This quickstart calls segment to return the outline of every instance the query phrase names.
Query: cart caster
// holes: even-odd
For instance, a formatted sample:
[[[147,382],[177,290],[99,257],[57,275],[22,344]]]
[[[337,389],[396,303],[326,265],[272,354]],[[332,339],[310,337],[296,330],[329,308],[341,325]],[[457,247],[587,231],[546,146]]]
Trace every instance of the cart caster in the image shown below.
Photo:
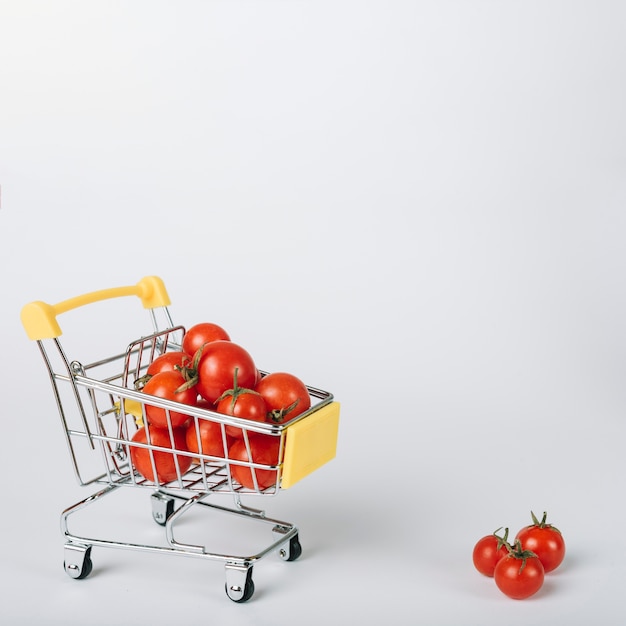
[[[253,596],[255,589],[254,583],[252,577],[253,566],[248,567],[226,566],[226,579],[225,590],[228,597],[234,602],[241,603],[248,601]]]
[[[91,546],[80,546],[72,544],[66,544],[64,551],[65,552],[64,569],[67,574],[72,578],[77,579],[84,579],[92,572],[93,566],[91,558]]]
[[[279,556],[286,561],[294,561],[300,557],[302,553],[302,548],[299,540],[299,536],[297,533],[289,539],[289,542],[284,544],[279,550]],[[274,533],[279,536],[285,536],[290,530],[287,526],[277,525],[273,529]]]
[[[174,499],[158,492],[152,494],[151,498],[152,500],[152,515],[154,520],[160,525],[165,526],[167,520],[174,511]]]
[[[282,559],[286,561],[294,561],[300,557],[302,553],[302,549],[301,545],[299,541],[298,534],[290,539],[288,545],[284,546],[279,550],[279,554]]]

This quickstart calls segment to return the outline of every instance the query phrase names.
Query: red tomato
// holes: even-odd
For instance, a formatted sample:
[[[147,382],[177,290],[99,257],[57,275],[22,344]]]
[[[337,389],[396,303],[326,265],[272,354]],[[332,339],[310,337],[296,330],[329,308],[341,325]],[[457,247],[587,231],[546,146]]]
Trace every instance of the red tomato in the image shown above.
[[[186,441],[188,450],[195,453],[224,458],[224,447],[222,435],[222,428],[220,423],[209,419],[198,418],[196,427],[196,420],[192,418],[186,428]],[[200,397],[196,407],[209,410],[214,410],[214,407]],[[200,449],[198,445],[198,435],[200,438]]]
[[[230,340],[228,333],[220,326],[213,323],[206,322],[197,324],[188,329],[183,337],[182,348],[185,353],[192,356],[206,343],[218,340]]]
[[[191,466],[191,457],[160,451],[152,451],[156,468],[158,483],[163,484],[177,479],[177,475],[176,461],[182,476]],[[131,446],[130,453],[133,466],[143,477],[150,481],[155,482],[153,472],[150,450],[146,448]],[[168,429],[149,426],[150,445],[171,449],[172,445]],[[175,450],[186,451],[185,435],[183,429],[172,429]],[[135,434],[131,441],[137,443],[147,443],[146,428],[140,428]]]
[[[174,401],[193,406],[197,404],[197,390],[193,387],[178,391],[186,381],[183,375],[179,371],[172,370],[160,372],[151,377],[143,388],[143,392],[160,398]],[[148,423],[161,428],[168,428],[166,409],[151,405],[146,402],[145,406]],[[171,426],[175,428],[183,426],[191,416],[182,412],[170,411]]]
[[[565,543],[560,531],[550,524],[546,524],[546,513],[544,512],[542,520],[539,522],[532,511],[531,513],[533,524],[525,527],[518,532],[515,539],[520,541],[523,548],[536,553],[543,565],[546,573],[552,571],[558,567],[564,559],[565,553]]]
[[[263,377],[257,382],[255,390],[262,395],[266,402],[270,416],[270,421],[281,422],[288,420],[308,410],[311,405],[311,399],[305,384],[298,378],[290,373],[280,372],[273,372]]]
[[[221,424],[211,420],[198,418],[196,427],[196,420],[191,420],[186,429],[186,440],[187,448],[192,452],[210,456],[224,458],[224,448]],[[200,448],[197,444],[200,443]]]
[[[216,411],[226,415],[258,422],[265,422],[267,414],[267,407],[265,401],[261,395],[254,390],[240,387],[238,381],[238,368],[235,372],[232,389],[225,391],[216,402]],[[233,437],[243,437],[243,430],[239,427],[227,425],[226,430],[229,435]]]
[[[474,565],[479,572],[486,576],[493,577],[496,564],[504,557],[510,553],[507,548],[508,528],[506,528],[503,537],[499,537],[495,532],[480,539],[476,544],[473,550],[473,561]]]
[[[222,398],[217,404],[216,411],[231,416],[258,422],[265,422],[267,414],[267,409],[265,401],[261,395],[251,392],[244,392],[235,397],[229,396]],[[226,430],[229,435],[235,437],[239,437],[243,436],[243,432],[241,428],[229,425],[227,425]]]
[[[278,465],[279,459],[280,438],[268,435],[256,434],[249,434],[248,439],[252,460],[251,462],[263,465],[274,466]],[[231,475],[234,481],[249,489],[256,489],[254,484],[253,471],[256,478],[258,489],[263,490],[276,484],[278,476],[278,471],[232,464],[230,467]],[[246,462],[250,462],[245,439],[237,439],[231,446],[229,450],[229,459]]]
[[[188,367],[191,362],[190,357],[181,351],[172,351],[157,356],[148,367],[145,374],[134,381],[134,387],[138,390],[142,390],[145,385],[152,376],[163,371],[176,370],[178,366],[181,368]]]
[[[185,352],[179,351],[171,351],[160,355],[154,359],[147,369],[147,374],[151,376],[163,371],[167,371],[176,370],[177,367],[182,367],[190,363],[190,357]]]
[[[525,599],[536,593],[542,587],[544,580],[544,568],[538,557],[531,552],[525,551],[517,544],[516,549],[497,563],[494,570],[494,579],[497,586],[504,594],[514,599]]]
[[[257,375],[257,369],[251,355],[242,347],[230,341],[224,340],[216,340],[205,345],[196,365],[197,383],[197,391],[208,402],[213,403],[226,391],[232,388],[236,370],[240,387],[250,388],[254,387]]]

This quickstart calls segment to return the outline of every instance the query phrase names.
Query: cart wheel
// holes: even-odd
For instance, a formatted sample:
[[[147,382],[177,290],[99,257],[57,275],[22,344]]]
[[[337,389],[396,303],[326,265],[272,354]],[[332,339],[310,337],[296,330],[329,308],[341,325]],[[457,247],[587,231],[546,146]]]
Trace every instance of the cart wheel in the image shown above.
[[[152,512],[153,518],[160,526],[165,526],[167,520],[174,511],[174,498],[169,497],[157,492],[152,494]]]
[[[65,553],[66,557],[63,564],[65,572],[72,578],[79,580],[84,579],[89,576],[93,568],[93,564],[91,558],[91,546],[86,548],[78,546],[66,545]]]
[[[297,534],[289,540],[288,547],[284,547],[280,549],[279,554],[282,559],[286,561],[294,561],[300,557],[302,553],[302,548]]]
[[[249,567],[245,573],[245,578],[243,572],[238,569],[227,568],[227,581],[225,585],[225,590],[228,597],[233,601],[237,603],[242,603],[247,601],[254,595],[255,587],[252,577],[252,572],[253,568]],[[243,577],[243,581],[238,580]]]

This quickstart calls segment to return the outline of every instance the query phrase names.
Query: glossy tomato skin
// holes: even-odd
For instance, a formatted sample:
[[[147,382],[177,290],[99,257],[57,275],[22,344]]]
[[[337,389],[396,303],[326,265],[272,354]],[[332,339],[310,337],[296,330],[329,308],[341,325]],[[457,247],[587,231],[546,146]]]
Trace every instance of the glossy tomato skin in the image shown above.
[[[217,402],[216,411],[223,414],[256,422],[265,422],[267,414],[267,407],[264,399],[260,394],[247,392],[236,394],[236,397],[228,396],[224,397]],[[243,437],[243,430],[237,426],[226,425],[226,431],[230,437]]]
[[[565,555],[565,542],[560,532],[549,524],[542,527],[538,525],[530,525],[519,531],[516,536],[516,540],[519,540],[523,549],[534,552],[542,563],[546,573],[555,570],[562,562]]]
[[[214,457],[224,458],[224,447],[222,433],[221,423],[210,420],[198,418],[196,427],[196,420],[191,420],[185,430],[187,448],[192,452]],[[198,434],[200,438],[200,442],[198,442]],[[200,448],[197,444],[200,443]]]
[[[225,329],[214,323],[204,322],[195,325],[188,329],[183,337],[182,346],[183,352],[193,357],[199,348],[200,348],[206,343],[218,340],[230,340],[230,336]]]
[[[157,473],[157,480],[155,482],[149,449],[131,446],[130,453],[133,466],[147,480],[161,484],[177,479],[176,461],[178,464],[181,475],[188,471],[191,464],[191,457],[160,451],[152,451]],[[149,425],[150,445],[166,448],[172,448],[169,430]],[[177,428],[172,430],[175,449],[183,451],[187,450],[184,429]],[[142,427],[133,435],[132,442],[147,443],[146,427]]]
[[[195,407],[197,402],[197,392],[194,387],[181,391],[177,391],[186,381],[180,372],[173,370],[159,372],[151,377],[143,388],[143,392],[160,398],[178,402]],[[161,428],[168,428],[166,409],[149,404],[146,400],[145,406],[148,423]],[[171,427],[177,428],[186,424],[190,417],[188,414],[176,411],[170,411]]]
[[[494,580],[498,588],[507,596],[514,599],[525,599],[535,594],[542,586],[544,581],[545,575],[543,566],[540,560],[534,556],[529,556],[524,559],[509,555],[497,562],[494,571]]]
[[[473,563],[476,569],[482,574],[489,577],[493,577],[496,564],[503,558],[509,554],[506,546],[501,543],[498,547],[499,539],[494,533],[481,538],[475,545],[473,552]]]
[[[163,371],[175,371],[177,367],[182,367],[190,363],[190,358],[184,351],[171,351],[160,355],[154,359],[147,369],[147,375],[152,376]]]
[[[189,451],[210,456],[225,458],[222,428],[220,423],[210,419],[199,418],[190,420],[185,429],[186,443]],[[214,410],[215,408],[200,397],[197,404],[197,408],[208,410]],[[226,450],[228,447],[228,437],[226,443]],[[198,442],[198,434],[201,438]],[[200,442],[200,449],[198,445]]]
[[[237,344],[226,340],[217,340],[205,345],[197,364],[197,391],[207,402],[214,403],[226,391],[232,388],[236,371],[239,386],[246,388],[254,387],[257,375],[257,368],[251,356],[244,348]]]
[[[280,439],[274,436],[259,434],[248,434],[248,440],[253,463],[273,466],[278,465],[279,459]],[[278,476],[278,471],[255,468],[231,464],[230,469],[233,480],[249,489],[256,489],[252,473],[254,471],[259,489],[263,490],[276,484]],[[229,459],[246,462],[250,462],[245,439],[236,439],[229,449]]]
[[[265,399],[271,420],[277,422],[288,420],[303,413],[311,407],[311,400],[306,385],[295,375],[285,372],[273,372],[259,379],[254,389]]]

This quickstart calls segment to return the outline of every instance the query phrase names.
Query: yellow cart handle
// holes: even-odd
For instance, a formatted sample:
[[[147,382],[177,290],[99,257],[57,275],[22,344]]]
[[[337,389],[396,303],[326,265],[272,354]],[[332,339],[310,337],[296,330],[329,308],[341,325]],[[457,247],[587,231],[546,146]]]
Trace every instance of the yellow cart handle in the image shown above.
[[[163,282],[159,277],[149,276],[143,278],[135,285],[106,289],[92,292],[63,301],[55,305],[51,305],[41,301],[34,301],[24,306],[21,311],[21,320],[28,336],[32,340],[40,340],[58,337],[63,334],[56,319],[57,315],[85,305],[112,298],[128,296],[136,296],[140,298],[144,307],[150,309],[170,305],[170,300]]]

